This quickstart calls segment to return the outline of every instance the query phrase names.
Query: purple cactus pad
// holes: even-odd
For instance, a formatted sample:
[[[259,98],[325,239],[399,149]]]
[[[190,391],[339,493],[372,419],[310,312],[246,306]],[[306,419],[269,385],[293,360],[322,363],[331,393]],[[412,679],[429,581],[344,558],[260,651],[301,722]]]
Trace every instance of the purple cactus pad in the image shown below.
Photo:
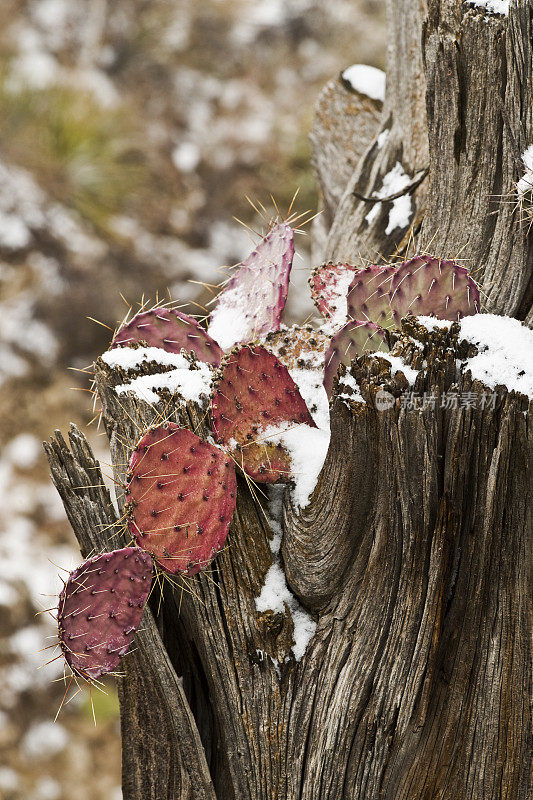
[[[125,345],[140,344],[146,342],[147,346],[161,348],[170,353],[180,353],[182,349],[195,354],[199,360],[215,365],[220,363],[223,353],[220,347],[207,333],[194,318],[176,310],[161,307],[137,314],[132,320],[121,327],[113,338],[112,348]]]
[[[139,628],[151,585],[152,563],[150,556],[138,547],[129,547],[94,556],[72,571],[59,597],[58,612],[58,629],[60,645],[66,660],[75,674],[88,680],[94,680],[114,670],[131,645],[134,634]]]
[[[385,352],[389,351],[386,331],[378,325],[372,322],[360,321],[356,320],[348,323],[339,330],[332,339],[325,358],[324,387],[329,398],[331,398],[334,380],[341,363],[349,367],[352,360],[365,353],[370,353],[378,351]]]
[[[294,254],[294,232],[288,224],[282,223],[272,229],[238,268],[229,282],[217,298],[217,303],[211,315],[209,334],[226,352],[236,344],[252,341],[280,328],[282,314],[287,297],[290,273]]]

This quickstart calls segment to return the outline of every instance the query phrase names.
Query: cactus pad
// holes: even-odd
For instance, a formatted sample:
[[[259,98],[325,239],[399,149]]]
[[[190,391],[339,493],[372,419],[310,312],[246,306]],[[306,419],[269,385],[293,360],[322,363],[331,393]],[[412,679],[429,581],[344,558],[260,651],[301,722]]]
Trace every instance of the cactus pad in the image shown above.
[[[182,313],[175,309],[159,307],[136,315],[132,320],[121,327],[113,338],[112,348],[123,345],[137,344],[146,342],[148,347],[158,347],[172,353],[180,353],[182,349],[195,354],[200,361],[215,365],[219,365],[223,352],[220,347],[206,332],[193,317]]]
[[[294,232],[289,225],[283,223],[273,228],[236,270],[228,284],[217,298],[217,303],[212,313],[209,328],[209,335],[218,342],[223,350],[229,350],[233,345],[254,340],[280,328],[281,316],[287,297],[289,278],[294,252]]]
[[[347,301],[349,317],[354,320],[371,321],[387,329],[393,325],[393,320],[390,305],[390,290],[392,278],[396,270],[395,266],[382,267],[378,266],[370,266],[356,272],[348,291]]]
[[[230,458],[219,448],[203,441],[192,432],[173,423],[148,429],[138,443],[130,460],[126,493],[129,506],[129,527],[139,546],[148,552],[161,568],[172,574],[181,573],[192,575],[205,568],[223,546],[227,536],[236,501],[236,479],[234,466]]]
[[[395,271],[391,281],[390,299],[395,325],[399,326],[401,318],[410,314],[414,315],[433,316],[445,320],[457,320],[462,317],[478,313],[480,308],[480,297],[479,288],[466,269],[451,260],[443,260],[429,256],[422,255],[401,263]]]
[[[129,547],[94,556],[70,573],[69,577],[59,596],[58,615],[59,642],[66,660],[74,673],[88,680],[95,680],[116,668],[130,646],[135,633],[139,628],[151,585],[152,561],[148,554],[136,547]]]
[[[347,307],[346,303],[348,290],[358,269],[352,265],[340,263],[327,263],[313,269],[309,281],[313,301],[318,309],[325,318],[333,320],[341,325],[347,320]]]
[[[356,321],[348,323],[340,329],[332,339],[325,360],[324,384],[328,397],[331,398],[334,379],[341,363],[349,367],[352,360],[361,354],[379,351],[384,352],[389,352],[386,331],[374,322]]]
[[[280,445],[275,445],[267,440],[262,441],[262,432],[277,425],[294,424],[306,424],[312,427],[316,426],[298,389],[285,366],[271,353],[261,346],[244,346],[229,353],[221,365],[218,377],[215,382],[211,411],[213,428],[218,441],[227,447],[246,473],[258,482],[271,483],[291,480],[291,459],[289,453]]]

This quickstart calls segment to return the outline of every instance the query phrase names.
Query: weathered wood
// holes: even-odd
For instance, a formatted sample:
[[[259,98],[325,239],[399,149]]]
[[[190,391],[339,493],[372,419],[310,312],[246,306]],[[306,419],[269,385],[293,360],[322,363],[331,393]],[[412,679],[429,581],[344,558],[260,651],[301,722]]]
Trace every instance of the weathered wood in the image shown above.
[[[314,121],[310,135],[313,165],[324,201],[323,219],[327,228],[331,225],[338,205],[350,178],[366,150],[379,130],[383,103],[351,89],[345,85],[340,76],[326,83],[316,102]]]
[[[533,437],[526,419],[527,401],[499,392],[495,408],[430,408],[418,412],[400,407],[378,412],[372,400],[379,386],[398,396],[408,387],[401,373],[391,377],[390,366],[378,357],[365,357],[354,364],[354,374],[367,402],[351,406],[338,399],[332,406],[333,437],[329,457],[309,508],[298,517],[286,496],[283,553],[292,589],[319,612],[317,631],[300,663],[291,656],[292,614],[256,613],[254,601],[270,561],[268,524],[243,483],[227,550],[218,558],[210,575],[198,575],[183,591],[167,588],[162,629],[169,656],[153,626],[141,635],[140,648],[127,658],[121,692],[125,763],[125,797],[203,797],[195,783],[183,785],[176,778],[198,758],[198,750],[184,751],[182,725],[193,719],[170,661],[184,638],[199,664],[189,675],[189,698],[204,685],[213,715],[209,735],[213,777],[219,797],[260,799],[384,798],[455,797],[527,799],[531,762],[529,721],[532,534],[531,504]],[[456,373],[457,337],[436,331],[419,350],[406,338],[402,346],[407,360],[420,370],[415,389],[438,397],[447,390],[480,393],[483,387]],[[50,453],[56,481],[78,531],[86,526],[87,509],[108,500],[72,492],[67,483],[89,481],[58,439]],[[108,425],[129,451],[137,436],[137,423],[157,414],[145,404],[101,388]],[[345,526],[338,532],[325,526],[327,514]],[[355,446],[337,455],[341,435]],[[345,562],[342,569],[330,550],[338,549]],[[302,559],[302,545],[310,555],[310,570]],[[198,732],[186,740],[198,744]]]

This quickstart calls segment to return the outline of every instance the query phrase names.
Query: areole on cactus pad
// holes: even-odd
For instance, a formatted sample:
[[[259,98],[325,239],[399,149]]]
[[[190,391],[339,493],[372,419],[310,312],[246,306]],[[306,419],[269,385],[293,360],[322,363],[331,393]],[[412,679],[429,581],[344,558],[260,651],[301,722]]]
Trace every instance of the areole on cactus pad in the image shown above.
[[[147,551],[161,568],[172,574],[181,573],[193,575],[205,568],[224,545],[236,503],[236,477],[233,462],[221,449],[202,440],[192,432],[172,422],[148,429],[137,444],[129,463],[126,496],[129,507],[128,517],[130,530],[140,547]]]
[[[388,352],[389,350],[386,331],[375,323],[356,320],[346,324],[333,336],[325,358],[324,384],[328,397],[331,399],[334,379],[341,363],[348,366],[354,358],[365,353],[379,352]]]
[[[66,660],[75,674],[88,680],[94,680],[116,669],[122,657],[127,651],[140,624],[151,586],[152,560],[147,553],[136,547],[129,547],[93,556],[71,572],[59,596],[58,613],[58,629],[60,645]]]
[[[355,274],[348,290],[347,299],[348,317],[354,320],[372,321],[384,328],[389,328],[394,324],[390,302],[390,290],[392,279],[397,267],[393,266],[384,267],[372,265],[360,270]]]
[[[210,320],[209,335],[216,340],[224,350],[228,350],[236,344],[251,341],[279,329],[288,291],[289,279],[294,253],[294,232],[288,224],[282,223],[273,228],[236,270],[228,284],[219,295]]]
[[[146,341],[147,347],[158,347],[172,353],[180,353],[182,349],[195,354],[199,360],[215,365],[219,365],[223,352],[219,345],[208,334],[194,318],[175,309],[162,307],[156,307],[148,311],[140,312],[129,322],[121,326],[112,341],[112,348],[124,345],[138,344]]]
[[[292,480],[290,453],[280,444],[271,444],[261,433],[278,425],[305,425],[316,427],[303,398],[285,366],[271,353],[261,346],[250,345],[234,349],[222,362],[219,373],[215,380],[211,411],[213,429],[218,441],[230,450],[235,459],[246,473],[258,482],[270,483]]]

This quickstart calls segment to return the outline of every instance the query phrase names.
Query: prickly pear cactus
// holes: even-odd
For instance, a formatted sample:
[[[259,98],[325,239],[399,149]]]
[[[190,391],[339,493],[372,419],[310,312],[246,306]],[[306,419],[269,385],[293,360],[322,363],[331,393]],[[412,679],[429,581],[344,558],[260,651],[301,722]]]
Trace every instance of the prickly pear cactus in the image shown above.
[[[457,320],[462,317],[478,313],[480,309],[480,293],[478,287],[465,268],[450,260],[443,260],[426,255],[422,255],[401,263],[394,272],[390,285],[390,302],[395,323],[398,327],[401,319],[409,314],[417,316],[433,316],[445,320]]]
[[[369,266],[357,272],[348,290],[347,299],[348,317],[354,320],[372,321],[384,328],[389,328],[394,324],[390,304],[390,290],[392,279],[397,267],[393,266],[382,267],[378,266]]]
[[[273,228],[236,270],[228,284],[220,294],[211,316],[209,331],[210,336],[216,340],[224,350],[228,350],[236,344],[254,340],[280,328],[282,314],[287,297],[290,273],[294,254],[294,232],[288,224],[282,223]]]
[[[223,352],[219,345],[206,332],[194,318],[175,309],[161,307],[157,307],[147,311],[139,313],[130,321],[122,326],[115,335],[112,342],[112,348],[125,345],[144,343],[150,347],[158,347],[172,353],[180,353],[182,349],[194,354],[202,361],[215,365],[219,365]]]
[[[215,380],[211,411],[212,426],[218,442],[228,448],[237,462],[248,475],[258,482],[269,483],[292,480],[291,455],[280,445],[271,444],[264,432],[268,429],[287,424],[316,426],[298,389],[285,366],[271,353],[261,346],[252,345],[236,349],[227,355]]]
[[[327,319],[331,319],[342,325],[346,321],[347,311],[346,301],[349,287],[353,280],[358,268],[349,264],[339,263],[327,263],[313,269],[309,281],[313,301],[320,312]]]
[[[356,321],[346,323],[333,337],[325,357],[324,385],[329,398],[331,399],[334,379],[341,363],[348,367],[352,360],[360,355],[377,351],[384,352],[389,351],[386,331],[374,322]]]
[[[58,608],[58,629],[60,645],[66,660],[75,674],[88,680],[94,680],[116,669],[121,659],[129,649],[135,633],[139,628],[151,585],[152,561],[147,553],[136,547],[128,547],[91,557],[71,573],[60,594]]]
[[[225,544],[236,501],[236,477],[233,462],[221,449],[202,440],[192,432],[173,423],[169,423],[148,430],[137,444],[129,464],[126,494],[129,509],[128,513],[129,527],[139,547],[148,552],[160,567],[170,574],[183,573],[190,576],[205,568]]]

